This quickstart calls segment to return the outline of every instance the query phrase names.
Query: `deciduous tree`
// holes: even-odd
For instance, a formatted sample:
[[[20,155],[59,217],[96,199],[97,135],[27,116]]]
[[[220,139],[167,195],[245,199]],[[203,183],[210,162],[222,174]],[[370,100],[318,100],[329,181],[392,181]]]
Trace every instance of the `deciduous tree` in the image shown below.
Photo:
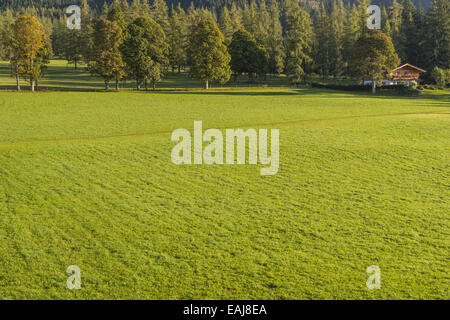
[[[373,29],[365,32],[356,42],[353,49],[353,54],[350,63],[350,70],[353,75],[358,78],[372,80],[372,92],[376,93],[376,85],[377,81],[381,81],[386,75],[400,63],[400,59],[396,53],[390,37],[379,30]]]
[[[29,16],[20,16],[15,22],[12,28],[12,38],[10,43],[12,50],[14,53],[11,62],[16,70],[16,77],[20,75],[29,79],[30,83],[31,91],[35,91],[35,82],[40,74],[38,73],[41,69],[40,63],[47,61],[43,59],[39,60],[38,55],[42,56],[45,49],[46,41],[46,36],[42,25],[35,17]]]
[[[229,64],[231,59],[230,55],[224,42],[225,40],[223,35],[214,21],[209,19],[200,22],[195,26],[190,36],[189,50],[191,57],[191,74],[205,82],[205,88],[209,89],[209,81],[216,80],[224,83],[229,80],[231,73]]]
[[[167,63],[168,46],[166,42],[164,33],[160,25],[150,18],[144,17],[138,18],[128,26],[127,37],[121,47],[129,76],[136,80],[137,90],[140,90],[142,82],[145,84],[146,89],[148,89],[147,83],[150,82],[155,87],[156,83],[160,80],[164,67]]]
[[[231,69],[234,73],[235,77],[244,73],[248,74],[250,79],[252,79],[254,74],[264,75],[266,68],[267,70],[268,54],[264,47],[262,47],[250,33],[243,29],[234,33],[232,40],[229,46],[229,51],[231,55]]]

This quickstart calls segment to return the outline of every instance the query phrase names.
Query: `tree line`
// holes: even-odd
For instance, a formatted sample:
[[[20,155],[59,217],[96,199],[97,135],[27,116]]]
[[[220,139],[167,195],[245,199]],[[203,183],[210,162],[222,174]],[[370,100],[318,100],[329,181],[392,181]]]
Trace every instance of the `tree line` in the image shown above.
[[[450,68],[450,16],[448,0],[435,0],[426,13],[420,4],[416,7],[411,0],[393,0],[388,6],[381,6],[381,30],[368,30],[367,25],[367,12],[368,0],[359,0],[353,4],[346,4],[341,0],[323,0],[311,3],[294,0],[275,1],[271,0],[228,2],[218,11],[196,6],[192,1],[186,11],[180,4],[168,6],[165,0],[155,0],[150,3],[145,0],[115,0],[109,5],[105,1],[101,9],[92,8],[86,0],[81,0],[81,30],[70,30],[66,24],[66,15],[54,15],[51,8],[38,9],[29,7],[16,12],[8,8],[1,14],[1,57],[10,61],[11,73],[16,79],[20,91],[20,79],[28,79],[33,90],[44,73],[51,56],[65,57],[76,68],[85,63],[90,73],[103,77],[107,91],[113,81],[118,91],[120,80],[134,79],[137,89],[154,87],[168,71],[177,72],[188,69],[191,76],[201,79],[207,89],[211,81],[227,82],[245,74],[251,81],[264,79],[269,75],[285,73],[295,84],[304,80],[306,74],[379,80],[389,71],[402,62],[407,62],[430,71],[436,68],[444,73]]]

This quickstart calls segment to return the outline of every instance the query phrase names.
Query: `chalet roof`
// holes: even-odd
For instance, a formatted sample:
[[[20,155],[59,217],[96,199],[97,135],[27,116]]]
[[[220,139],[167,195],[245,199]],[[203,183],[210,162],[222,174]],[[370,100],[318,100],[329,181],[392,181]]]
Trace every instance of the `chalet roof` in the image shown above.
[[[422,69],[407,63],[405,64],[404,64],[398,67],[391,71],[391,73],[396,71],[405,67],[409,67],[413,69],[415,69],[423,73],[427,71]]]

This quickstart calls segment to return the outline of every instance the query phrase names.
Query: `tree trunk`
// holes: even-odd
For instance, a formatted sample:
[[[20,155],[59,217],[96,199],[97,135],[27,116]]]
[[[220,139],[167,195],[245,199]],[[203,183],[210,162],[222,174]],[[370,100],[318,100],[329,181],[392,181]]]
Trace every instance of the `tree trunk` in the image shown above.
[[[77,66],[78,62],[76,57],[74,60],[74,68],[77,69],[78,65]]]
[[[205,89],[208,90],[209,88],[209,80],[206,80],[205,85]]]
[[[20,80],[19,75],[16,67],[16,73],[15,78],[16,76],[16,81],[17,91],[20,91],[21,90],[20,85]]]
[[[149,81],[145,80],[145,90],[148,91],[148,82]]]
[[[35,90],[34,84],[34,80],[31,76],[30,78],[30,83],[31,91],[34,92]],[[33,62],[34,62],[32,58],[30,58],[30,69],[33,70]]]
[[[181,65],[179,65],[178,68],[178,73],[181,73]]]
[[[372,94],[375,94],[376,92],[376,81],[374,80],[372,80]]]
[[[153,91],[157,90],[156,89],[156,84],[154,81],[152,84]]]
[[[109,81],[105,81],[105,91],[109,91]]]
[[[116,85],[115,83],[116,91],[119,91],[119,81],[120,80],[116,79]]]
[[[39,83],[37,79],[35,81],[35,88],[37,92],[39,90],[39,86],[38,83]]]
[[[140,91],[140,81],[138,80],[136,81],[137,87],[137,91]]]

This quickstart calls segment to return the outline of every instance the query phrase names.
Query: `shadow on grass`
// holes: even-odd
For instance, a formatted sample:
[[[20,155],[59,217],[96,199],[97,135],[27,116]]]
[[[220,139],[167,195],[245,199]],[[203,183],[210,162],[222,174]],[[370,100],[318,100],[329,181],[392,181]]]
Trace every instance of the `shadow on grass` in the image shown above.
[[[99,89],[91,88],[80,88],[82,87],[76,88],[55,87],[49,86],[39,86],[36,92],[105,92],[105,90],[103,89],[97,88]],[[17,86],[9,85],[0,85],[0,91],[10,91],[17,92],[16,87]],[[31,92],[29,88],[29,86],[21,86],[21,91],[19,92]]]
[[[199,88],[162,88],[154,90],[145,91],[141,91],[138,93],[147,94],[145,93],[164,94],[195,95],[219,95],[242,96],[283,96],[316,95],[322,95],[323,98],[327,98],[329,94],[336,94],[336,97],[349,98],[349,96],[361,97],[362,96],[367,96],[367,94],[360,92],[341,91],[328,89],[306,88],[294,88],[286,86],[285,87],[281,86],[239,87],[228,87],[224,86],[224,87],[211,88],[207,90]]]
[[[373,95],[369,92],[350,91],[316,88],[309,88],[295,89],[287,87],[229,87],[213,88],[206,90],[199,88],[162,88],[154,90],[144,90],[138,91],[134,88],[127,86],[121,87],[124,92],[133,92],[139,94],[156,94],[179,95],[206,95],[229,96],[264,96],[268,97],[273,96],[314,96],[320,98],[342,98],[346,99],[353,98],[357,98],[398,100],[411,99],[415,100],[419,103],[431,106],[435,106],[450,107],[450,94],[432,93],[425,93],[419,96],[386,95],[380,94]],[[91,87],[65,87],[46,85],[41,85],[37,92],[92,92],[117,93],[112,87],[109,92],[106,92],[103,87],[99,86],[95,88]],[[15,85],[0,85],[0,90],[7,91],[16,91]],[[29,86],[22,85],[22,92],[29,92]],[[66,82],[62,83],[69,85],[72,83]]]
[[[450,104],[450,94],[432,94],[426,93],[420,96],[416,96],[385,94],[382,93],[373,95],[372,93],[360,91],[349,91],[328,89],[316,88],[310,88],[294,89],[290,87],[277,87],[253,87],[249,88],[241,87],[232,87],[212,88],[208,90],[187,88],[164,88],[146,91],[140,91],[139,93],[175,94],[186,95],[193,95],[197,94],[202,95],[221,95],[244,96],[258,96],[309,95],[321,95],[325,98],[327,98],[328,94],[332,94],[334,98],[343,98],[348,99],[349,97],[361,98],[361,97],[377,99],[405,99],[428,100],[430,99],[443,101],[448,100]]]

